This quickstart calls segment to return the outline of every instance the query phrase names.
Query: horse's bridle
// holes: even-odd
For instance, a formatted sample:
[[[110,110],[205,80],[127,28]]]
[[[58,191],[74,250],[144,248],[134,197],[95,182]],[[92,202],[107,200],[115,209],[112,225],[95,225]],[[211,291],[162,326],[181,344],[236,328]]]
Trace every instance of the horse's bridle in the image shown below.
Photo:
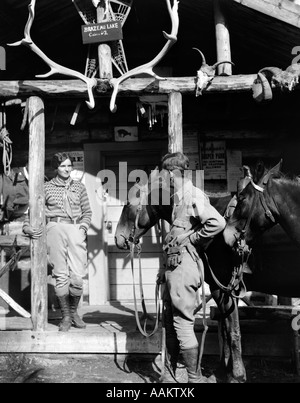
[[[250,212],[242,230],[238,230],[241,236],[237,237],[235,234],[236,240],[235,249],[236,253],[239,258],[239,263],[234,268],[231,279],[228,286],[224,286],[215,276],[209,264],[207,256],[205,256],[206,260],[212,276],[215,282],[221,290],[235,298],[240,299],[244,297],[247,291],[243,279],[243,270],[245,265],[247,264],[252,251],[247,244],[245,240],[247,231],[248,231],[254,210],[256,203],[257,195],[258,195],[265,211],[267,217],[271,219],[274,223],[276,222],[274,217],[267,205],[264,195],[264,191],[265,187],[262,187],[254,183],[252,175],[248,166],[244,166],[246,173],[242,183],[241,189],[243,189],[250,183],[258,193],[256,193],[251,205]],[[267,174],[262,182],[265,186],[269,179],[270,175]],[[243,290],[239,291],[237,295],[236,290]]]
[[[249,214],[246,221],[243,229],[238,231],[242,234],[241,235],[240,239],[245,240],[246,236],[246,234],[250,226],[250,224],[254,211],[256,205],[257,195],[258,195],[259,200],[261,203],[265,212],[266,217],[271,220],[275,225],[276,221],[276,220],[270,209],[267,204],[265,197],[265,187],[267,184],[270,177],[271,176],[267,174],[265,178],[262,182],[263,186],[258,186],[260,185],[255,184],[252,178],[250,178],[249,182],[250,182],[252,186],[256,191],[254,194],[254,198],[253,198]]]
[[[145,302],[143,288],[141,258],[142,247],[136,234],[136,231],[140,229],[139,224],[140,215],[142,210],[143,203],[143,199],[142,195],[139,199],[139,203],[137,207],[135,220],[128,238],[126,238],[124,234],[121,234],[125,239],[126,242],[129,247],[133,282],[133,290],[135,310],[135,315],[136,321],[138,328],[142,335],[148,338],[155,334],[158,329],[160,314],[160,305],[158,302],[160,286],[157,282],[156,287],[155,293],[156,315],[156,319],[153,331],[149,333],[146,332],[147,320],[149,317],[146,307]],[[138,313],[137,302],[135,287],[134,264],[134,259],[136,250],[139,261],[139,279],[140,291],[141,303],[143,311],[143,318],[145,319],[143,329],[142,327]],[[140,190],[142,192],[146,193],[142,188],[136,184]],[[158,217],[155,211],[153,211],[156,217]]]
[[[270,209],[267,204],[265,196],[265,189],[268,182],[272,173],[270,172],[266,174],[261,182],[262,186],[259,185],[254,182],[252,176],[248,176],[248,183],[250,183],[255,190],[254,197],[251,206],[250,211],[244,226],[242,230],[236,229],[240,234],[239,238],[235,235],[236,239],[236,243],[235,248],[237,254],[241,260],[240,270],[241,270],[240,276],[242,274],[242,270],[243,266],[247,263],[250,256],[252,252],[252,250],[246,242],[246,234],[249,229],[251,220],[256,206],[257,196],[262,205],[265,212],[266,217],[271,220],[273,224],[276,224],[276,220]]]

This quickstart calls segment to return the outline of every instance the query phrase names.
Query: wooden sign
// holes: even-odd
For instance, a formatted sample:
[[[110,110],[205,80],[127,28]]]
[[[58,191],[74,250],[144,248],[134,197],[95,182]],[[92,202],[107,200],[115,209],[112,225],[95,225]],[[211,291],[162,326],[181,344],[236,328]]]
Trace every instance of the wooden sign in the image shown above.
[[[120,21],[108,21],[110,22],[82,25],[82,32],[83,44],[98,43],[102,43],[111,41],[122,40],[123,38],[122,26]]]
[[[201,152],[203,168],[206,180],[223,180],[227,178],[226,173],[226,146],[224,141],[212,141],[202,144]]]

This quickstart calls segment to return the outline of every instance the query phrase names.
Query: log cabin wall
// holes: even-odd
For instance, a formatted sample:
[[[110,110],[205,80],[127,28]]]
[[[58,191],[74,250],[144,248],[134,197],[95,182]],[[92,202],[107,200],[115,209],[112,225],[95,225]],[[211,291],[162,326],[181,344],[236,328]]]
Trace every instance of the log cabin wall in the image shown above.
[[[277,163],[281,157],[284,161],[283,167],[286,174],[295,175],[300,173],[299,143],[297,113],[300,95],[299,90],[287,95],[277,93],[273,102],[265,105],[256,105],[250,94],[212,95],[199,97],[183,96],[183,148],[191,160],[192,168],[201,169],[202,157],[201,151],[208,142],[221,142],[225,143],[226,160],[230,151],[238,151],[242,157],[242,164],[253,165],[258,158],[270,165]],[[98,99],[96,108],[90,112],[83,103],[75,126],[69,125],[77,103],[75,99],[45,99],[46,128],[46,140],[45,173],[49,179],[52,175],[50,166],[51,156],[58,151],[82,151],[86,143],[101,143],[106,144],[114,142],[114,128],[118,126],[138,126],[139,141],[149,145],[162,140],[167,144],[168,138],[168,119],[167,115],[150,129],[148,119],[140,118],[138,123],[136,108],[138,99],[118,97],[118,113],[112,114],[109,110],[107,98]],[[19,262],[19,268],[0,279],[1,288],[8,291],[13,298],[25,308],[30,308],[30,263],[28,255]],[[24,131],[20,130],[23,115],[20,106],[7,107],[7,125],[13,144],[13,166],[22,166],[28,161],[28,127]],[[205,179],[205,191],[216,193],[228,192],[228,183],[226,179]],[[85,284],[85,300],[89,301],[88,277]],[[51,288],[51,281],[49,276],[49,303],[53,303]],[[149,289],[155,288],[151,283]],[[118,299],[117,292],[113,298]],[[228,165],[225,172],[228,174]],[[1,306],[6,307],[1,301]]]

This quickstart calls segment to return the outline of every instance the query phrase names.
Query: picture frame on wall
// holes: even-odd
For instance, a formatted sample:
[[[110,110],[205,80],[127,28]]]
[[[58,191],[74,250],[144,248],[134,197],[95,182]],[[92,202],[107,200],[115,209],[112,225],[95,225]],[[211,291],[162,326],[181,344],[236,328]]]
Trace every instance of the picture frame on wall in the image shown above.
[[[114,129],[114,137],[116,142],[129,142],[138,141],[138,127],[136,126],[116,126]]]

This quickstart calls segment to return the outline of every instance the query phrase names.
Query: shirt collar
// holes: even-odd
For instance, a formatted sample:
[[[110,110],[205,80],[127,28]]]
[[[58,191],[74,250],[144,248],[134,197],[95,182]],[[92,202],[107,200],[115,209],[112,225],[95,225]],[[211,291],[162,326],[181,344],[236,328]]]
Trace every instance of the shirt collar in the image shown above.
[[[58,176],[57,176],[51,180],[53,181],[55,185],[62,187],[68,187],[72,186],[73,182],[72,178],[71,177],[66,181],[65,181]]]
[[[178,204],[183,200],[184,196],[188,193],[192,194],[193,184],[191,181],[192,180],[189,180],[185,181],[183,186],[174,194],[174,201],[177,205]]]

